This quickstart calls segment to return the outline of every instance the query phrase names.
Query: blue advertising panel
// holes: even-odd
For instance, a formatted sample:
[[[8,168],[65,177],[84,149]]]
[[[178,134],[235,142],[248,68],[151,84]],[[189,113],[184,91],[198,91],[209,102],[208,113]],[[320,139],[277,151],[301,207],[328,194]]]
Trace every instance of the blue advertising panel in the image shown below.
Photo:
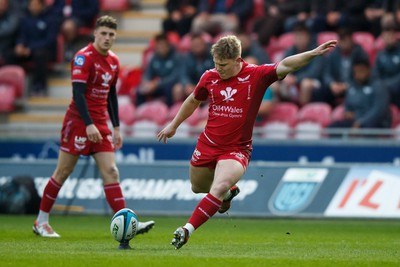
[[[400,143],[382,143],[371,141],[359,143],[350,140],[345,142],[296,141],[262,141],[254,140],[253,148],[252,161],[293,162],[321,162],[354,163],[391,163],[400,161]],[[160,143],[154,140],[144,139],[146,140],[126,140],[122,149],[116,153],[118,162],[133,163],[150,163],[161,160],[181,160],[188,161],[195,147],[195,140],[193,139],[182,141],[172,139],[166,144]],[[8,140],[0,139],[0,158],[27,159],[31,160],[40,159],[53,159],[57,157],[59,145],[57,140]]]
[[[323,167],[295,167],[287,165],[260,164],[252,163],[238,185],[241,190],[240,194],[235,198],[229,214],[233,216],[249,216],[254,217],[277,216],[308,216],[317,217],[323,215],[329,203],[339,187],[349,168]],[[191,187],[188,177],[188,163],[176,162],[166,162],[150,164],[119,164],[121,180],[121,186],[128,206],[140,214],[183,215],[190,215],[197,203],[205,194],[195,194],[191,191]],[[67,207],[72,207],[72,210],[87,213],[111,213],[105,200],[103,190],[102,181],[93,162],[81,160],[72,174],[59,193],[54,211],[63,211]],[[55,160],[31,162],[15,162],[2,160],[0,164],[0,183],[15,176],[28,175],[33,178],[40,196],[56,164]]]

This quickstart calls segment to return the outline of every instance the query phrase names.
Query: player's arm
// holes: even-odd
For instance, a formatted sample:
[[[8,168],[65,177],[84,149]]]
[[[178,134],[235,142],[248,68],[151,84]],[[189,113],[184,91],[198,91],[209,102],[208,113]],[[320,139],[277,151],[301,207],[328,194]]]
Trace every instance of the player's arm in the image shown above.
[[[193,114],[193,113],[200,104],[202,102],[195,98],[193,93],[186,98],[186,99],[183,103],[174,119],[162,130],[158,133],[157,137],[160,142],[162,139],[165,144],[167,142],[167,138],[171,138],[175,133],[180,124],[185,120],[191,115]]]
[[[311,50],[291,56],[285,58],[280,62],[278,64],[276,72],[279,79],[283,78],[288,74],[297,70],[303,67],[312,61],[315,57],[323,55],[329,51],[332,48],[336,46],[337,42],[336,40],[331,40],[324,43],[312,50]]]
[[[100,133],[93,123],[92,119],[89,113],[87,104],[85,96],[86,87],[86,83],[74,82],[72,83],[73,91],[73,98],[75,102],[78,111],[86,126],[86,131],[89,141],[97,143],[102,141],[102,137]]]
[[[114,138],[115,148],[117,149],[121,148],[122,144],[122,137],[120,133],[120,127],[118,105],[118,99],[115,85],[111,85],[110,90],[107,101],[108,101],[108,105],[107,105],[109,116],[113,126],[114,130]]]

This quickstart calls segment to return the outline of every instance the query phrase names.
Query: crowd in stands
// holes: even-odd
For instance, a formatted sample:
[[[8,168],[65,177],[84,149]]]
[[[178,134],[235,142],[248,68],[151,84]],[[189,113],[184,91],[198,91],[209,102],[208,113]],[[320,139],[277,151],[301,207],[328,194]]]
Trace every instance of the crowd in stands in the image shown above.
[[[57,61],[69,61],[78,48],[74,46],[78,39],[78,30],[83,27],[92,27],[95,19],[99,12],[99,0],[88,0],[84,1],[74,0],[22,0],[18,1],[4,0],[0,0],[0,45],[1,49],[0,56],[0,65],[20,65],[31,74],[31,82],[29,86],[29,94],[36,96],[45,96],[47,93],[47,86],[48,70],[51,64]],[[59,44],[60,37],[65,41],[66,49],[65,50]],[[61,56],[58,51],[61,47]]]
[[[193,86],[201,73],[210,68],[211,60],[206,53],[193,62],[195,46],[204,47],[204,44],[196,44],[196,39],[202,37],[209,47],[221,35],[233,33],[240,37],[243,47],[243,59],[254,64],[274,63],[285,57],[306,51],[329,39],[338,39],[338,46],[325,57],[314,60],[307,66],[289,75],[284,79],[275,83],[268,89],[262,105],[257,123],[261,126],[270,121],[269,117],[276,106],[286,103],[296,106],[299,111],[307,105],[318,104],[327,108],[330,118],[322,123],[322,127],[357,128],[390,128],[397,124],[398,112],[400,105],[400,45],[398,40],[400,29],[400,0],[362,1],[320,0],[256,0],[252,1],[220,0],[175,1],[170,0],[165,3],[168,15],[163,24],[163,33],[157,36],[170,41],[170,48],[181,54],[180,60],[170,60],[170,64],[177,64],[171,69],[180,70],[179,81],[169,86],[169,93],[158,99],[170,106],[181,100],[193,90]],[[148,65],[152,70],[152,81],[156,77],[162,81],[166,67],[160,67],[161,73],[154,72],[154,65],[165,66],[160,64],[158,56],[153,56]],[[189,51],[182,50],[180,42],[167,37],[176,34],[182,41],[191,36],[194,41]],[[187,88],[183,85],[192,71],[198,73]],[[137,87],[138,93],[150,77],[145,74],[143,83]],[[144,103],[142,98],[136,105],[140,105]],[[154,97],[148,97],[146,101],[152,101]],[[144,72],[148,74],[150,70],[145,68]]]
[[[121,71],[120,94],[129,95],[131,103],[136,109],[147,103],[156,101],[170,109],[175,108],[191,93],[203,72],[215,66],[209,52],[212,43],[224,34],[235,34],[241,39],[243,60],[255,64],[274,63],[285,57],[311,49],[328,39],[338,39],[338,46],[325,57],[314,60],[309,65],[277,82],[268,89],[262,104],[257,122],[258,126],[264,126],[280,116],[275,116],[274,111],[281,109],[290,114],[312,104],[325,105],[324,110],[329,110],[331,118],[324,121],[323,127],[364,128],[388,128],[396,126],[400,107],[400,0],[368,0],[356,1],[334,0],[254,0],[250,1],[234,0],[166,0],[165,7],[167,14],[161,25],[163,30],[150,41],[140,68],[132,72]],[[43,95],[46,91],[46,63],[54,60],[57,38],[61,34],[65,41],[64,59],[68,61],[79,46],[76,46],[80,29],[92,27],[99,10],[99,0],[32,0],[20,1],[0,0],[0,64],[22,64],[27,61],[32,65],[33,77],[32,94]],[[293,127],[296,119],[291,118],[286,121]],[[130,79],[129,74],[134,74],[136,79]],[[199,114],[200,121],[205,119]]]

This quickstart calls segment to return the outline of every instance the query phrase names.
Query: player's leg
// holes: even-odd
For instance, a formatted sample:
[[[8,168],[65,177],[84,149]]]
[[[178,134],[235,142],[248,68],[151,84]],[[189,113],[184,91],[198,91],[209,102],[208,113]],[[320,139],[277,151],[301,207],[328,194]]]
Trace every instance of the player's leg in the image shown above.
[[[93,155],[102,177],[104,186],[104,190],[106,197],[107,201],[114,212],[114,213],[126,207],[126,203],[120,186],[119,173],[115,160],[115,152],[98,152]],[[149,221],[145,222],[139,222],[137,233],[138,234],[146,233],[154,226],[155,222],[153,221]]]
[[[72,172],[79,158],[79,155],[74,155],[64,152],[60,150],[58,158],[57,166],[52,176],[45,187],[41,201],[39,213],[33,227],[33,231],[38,235],[46,237],[59,237],[59,235],[53,230],[49,224],[49,214],[56,200],[58,193],[61,188],[63,184]]]
[[[192,233],[209,219],[219,210],[228,190],[239,181],[240,177],[244,174],[244,168],[241,163],[232,159],[218,161],[215,171],[206,171],[205,168],[195,167],[191,166],[191,172],[190,170],[192,185],[193,188],[193,182],[197,182],[198,190],[199,192],[208,193],[198,204],[194,210],[187,224],[182,227],[179,227],[174,233],[174,237],[171,243],[177,250],[185,244]],[[210,175],[214,173],[213,177]]]
[[[100,152],[93,154],[93,158],[94,158],[103,180],[104,190],[107,201],[114,213],[126,207],[124,196],[123,196],[119,181],[119,172],[115,160],[115,156],[114,152]]]

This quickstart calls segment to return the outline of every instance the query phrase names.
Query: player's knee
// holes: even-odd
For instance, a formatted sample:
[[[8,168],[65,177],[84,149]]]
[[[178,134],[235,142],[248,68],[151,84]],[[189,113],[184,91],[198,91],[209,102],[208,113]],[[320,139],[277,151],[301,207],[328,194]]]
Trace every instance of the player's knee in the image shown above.
[[[119,180],[119,173],[118,169],[115,165],[110,167],[109,167],[106,172],[106,176],[112,181],[114,182],[118,182]]]

